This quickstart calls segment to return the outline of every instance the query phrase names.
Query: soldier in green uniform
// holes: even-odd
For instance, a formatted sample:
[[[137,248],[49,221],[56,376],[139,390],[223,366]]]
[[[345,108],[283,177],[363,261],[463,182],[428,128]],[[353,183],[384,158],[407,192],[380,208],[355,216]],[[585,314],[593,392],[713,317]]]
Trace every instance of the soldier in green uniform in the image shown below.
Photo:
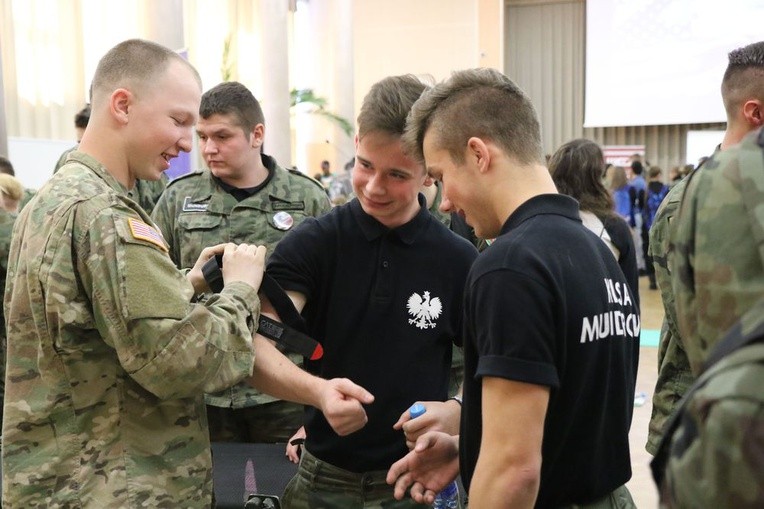
[[[288,171],[279,166],[274,158],[260,153],[265,137],[265,122],[260,104],[244,85],[232,81],[217,85],[202,96],[199,121],[196,128],[199,139],[199,150],[209,168],[177,178],[168,187],[151,215],[170,246],[170,256],[179,268],[191,267],[205,246],[225,242],[265,244],[270,254],[279,241],[306,218],[322,215],[331,208],[326,192],[319,183],[295,170]],[[290,435],[302,425],[303,410],[300,405],[277,400],[243,383],[232,388],[207,396],[211,441],[256,442],[261,443],[286,442]],[[302,359],[297,355],[291,355],[292,360],[299,365]]]
[[[689,179],[679,211],[674,237],[675,251],[672,266],[673,284],[679,329],[692,373],[697,377],[710,350],[729,328],[764,295],[764,216],[761,212],[761,204],[764,197],[764,130],[760,129],[747,135],[740,144],[729,150],[718,152],[704,164],[702,171],[692,174]]]
[[[671,420],[658,453],[651,465],[659,490],[661,508],[720,508],[751,509],[764,507],[764,469],[761,464],[764,452],[764,394],[761,390],[764,379],[764,300],[759,300],[714,348],[702,374],[688,392],[675,417]]]
[[[143,209],[125,195],[137,179],[157,180],[181,151],[190,151],[202,87],[197,71],[174,52],[148,41],[130,40],[117,45],[101,59],[94,76],[92,124],[65,166],[50,179],[17,218],[11,245],[5,302],[8,353],[2,447],[3,505],[7,508],[48,507],[210,507],[212,496],[211,459],[203,396],[249,377],[252,383],[281,397],[320,407],[340,435],[363,427],[367,419],[361,403],[372,399],[370,394],[346,380],[324,381],[297,368],[266,340],[251,335],[260,311],[257,295],[265,260],[264,246],[226,244],[205,249],[185,278],[167,255],[167,245]],[[200,270],[204,262],[215,254],[223,254],[225,287],[221,293],[198,304],[193,297],[208,289]]]
[[[688,181],[686,178],[673,186],[658,210],[650,234],[650,254],[653,259],[657,284],[662,296],[665,316],[661,331],[658,356],[658,366],[659,372],[653,397],[653,407],[646,450],[655,455],[665,423],[695,378],[690,366],[686,350],[686,343],[695,339],[683,337],[678,326],[671,270],[672,259],[675,253],[674,244],[674,232],[681,218],[676,215]],[[721,90],[728,121],[726,133],[719,149],[724,150],[740,142],[744,135],[762,125],[764,101],[764,42],[759,42],[738,49],[730,53],[728,66],[722,82]],[[724,322],[729,326],[741,314],[737,311]],[[718,243],[720,247],[727,243]]]
[[[17,215],[0,208],[0,290],[4,291],[5,288],[12,229]],[[5,385],[6,333],[5,319],[2,307],[0,307],[0,407],[2,407],[2,399]],[[2,409],[0,408],[0,423],[2,420]]]

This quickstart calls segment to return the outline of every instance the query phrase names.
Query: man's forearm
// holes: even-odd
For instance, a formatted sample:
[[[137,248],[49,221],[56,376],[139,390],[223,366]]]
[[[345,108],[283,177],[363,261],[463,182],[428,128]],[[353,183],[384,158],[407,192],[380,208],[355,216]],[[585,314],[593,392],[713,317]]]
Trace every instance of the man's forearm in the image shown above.
[[[511,468],[507,471],[487,472],[478,466],[473,477],[469,494],[470,506],[478,508],[483,507],[513,509],[533,509],[537,497],[539,485],[539,471],[535,468]]]
[[[319,389],[325,380],[310,374],[297,366],[284,355],[267,339],[257,333],[254,338],[255,358],[253,375],[247,382],[260,391],[280,399],[320,407]]]

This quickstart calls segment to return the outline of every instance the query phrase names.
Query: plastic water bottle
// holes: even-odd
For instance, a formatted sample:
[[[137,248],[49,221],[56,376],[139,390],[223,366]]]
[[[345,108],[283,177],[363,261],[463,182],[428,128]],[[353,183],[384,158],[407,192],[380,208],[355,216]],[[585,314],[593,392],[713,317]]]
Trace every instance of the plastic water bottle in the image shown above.
[[[435,509],[456,509],[460,507],[459,500],[459,492],[457,482],[454,480],[447,485],[442,491],[436,494],[434,502],[432,506]],[[425,413],[426,409],[423,404],[417,403],[410,407],[409,412],[412,419],[420,416]]]

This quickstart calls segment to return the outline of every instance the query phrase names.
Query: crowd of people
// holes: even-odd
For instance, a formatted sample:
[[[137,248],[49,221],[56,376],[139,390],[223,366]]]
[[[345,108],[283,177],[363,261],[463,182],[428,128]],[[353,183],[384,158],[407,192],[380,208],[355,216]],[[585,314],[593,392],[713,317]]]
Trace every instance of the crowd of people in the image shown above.
[[[728,120],[723,143],[699,168],[675,167],[668,175],[636,154],[627,168],[607,165],[599,144],[575,138],[545,158],[539,121],[531,100],[510,78],[493,69],[460,70],[433,86],[412,75],[385,77],[364,96],[357,122],[355,155],[342,174],[332,174],[328,160],[313,179],[263,153],[267,123],[257,98],[240,82],[221,83],[204,92],[198,72],[186,60],[159,44],[133,38],[115,46],[101,58],[92,81],[90,104],[77,115],[78,145],[61,157],[50,180],[28,202],[8,160],[1,158],[0,217],[0,275],[4,279],[2,503],[7,507],[213,507],[211,442],[286,444],[285,456],[300,465],[280,498],[287,508],[362,507],[411,508],[431,503],[458,476],[472,508],[635,508],[626,484],[632,473],[629,440],[640,346],[640,274],[659,292],[665,309],[648,445],[663,507],[761,507],[764,503],[764,470],[761,466],[764,397],[757,390],[764,377],[764,227],[761,210],[764,186],[764,41],[731,51],[721,89]],[[320,344],[322,354],[311,359],[293,352],[260,326],[283,321],[284,305],[261,291],[265,279],[274,283],[300,319],[302,332]],[[195,135],[205,167],[169,182],[163,177],[174,157],[191,150]],[[223,289],[213,292],[205,268],[214,257],[222,261]],[[426,412],[413,418],[408,409],[417,402]]]

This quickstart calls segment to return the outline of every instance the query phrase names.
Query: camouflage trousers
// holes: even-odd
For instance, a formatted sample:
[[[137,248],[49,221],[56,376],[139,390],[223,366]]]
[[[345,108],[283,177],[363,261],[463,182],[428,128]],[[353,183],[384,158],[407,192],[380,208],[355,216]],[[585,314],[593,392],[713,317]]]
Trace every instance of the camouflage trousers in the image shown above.
[[[282,500],[282,509],[333,509],[337,508],[372,509],[404,509],[415,508],[420,509],[424,507],[407,497],[400,501],[394,500],[393,487],[385,482],[387,471],[376,471],[361,473],[355,473],[334,466],[320,460],[304,449],[297,473],[287,485]]]
[[[628,489],[623,485],[601,499],[587,504],[574,504],[560,509],[636,509],[636,506]]]
[[[211,442],[273,443],[286,443],[293,434],[302,426],[304,419],[304,409],[302,405],[284,401],[276,401],[245,408],[226,408],[207,405],[207,415]]]

